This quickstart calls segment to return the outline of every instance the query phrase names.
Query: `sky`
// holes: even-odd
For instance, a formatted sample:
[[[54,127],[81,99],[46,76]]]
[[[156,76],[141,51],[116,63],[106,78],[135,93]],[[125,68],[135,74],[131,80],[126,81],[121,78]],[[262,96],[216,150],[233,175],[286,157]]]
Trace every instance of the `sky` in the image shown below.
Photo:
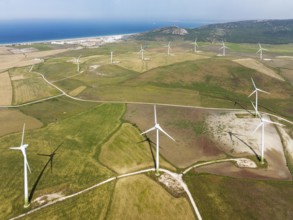
[[[112,20],[130,20],[137,21],[141,20],[160,21],[196,21],[200,20],[223,21],[233,21],[259,19],[292,19],[293,0],[0,0],[0,20],[37,19],[89,19]]]

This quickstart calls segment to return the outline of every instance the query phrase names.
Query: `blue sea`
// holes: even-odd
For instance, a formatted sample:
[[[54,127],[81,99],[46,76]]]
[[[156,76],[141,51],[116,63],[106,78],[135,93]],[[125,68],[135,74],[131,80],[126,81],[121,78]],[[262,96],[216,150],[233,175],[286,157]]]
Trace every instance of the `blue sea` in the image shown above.
[[[0,21],[0,44],[22,43],[27,42],[45,41],[61,39],[69,39],[87,37],[92,37],[109,35],[113,35],[135,33],[148,31],[153,29],[175,25],[180,27],[189,28],[194,28],[209,23],[207,22],[166,22],[144,21],[108,21],[86,20],[15,20],[13,21]]]

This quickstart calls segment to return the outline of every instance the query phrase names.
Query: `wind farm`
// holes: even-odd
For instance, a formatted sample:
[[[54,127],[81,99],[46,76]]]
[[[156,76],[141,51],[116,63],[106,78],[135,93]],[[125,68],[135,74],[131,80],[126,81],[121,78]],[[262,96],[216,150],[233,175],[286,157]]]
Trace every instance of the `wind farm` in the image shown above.
[[[232,217],[236,219],[290,219],[293,215],[291,210],[293,161],[292,131],[293,127],[292,102],[293,92],[292,67],[293,48],[292,44],[283,45],[263,43],[263,48],[268,48],[265,57],[271,60],[260,59],[255,51],[256,43],[240,43],[218,40],[213,41],[192,37],[183,40],[177,33],[183,33],[181,29],[173,34],[175,27],[170,27],[169,35],[164,32],[165,38],[141,39],[144,34],[134,34],[121,39],[90,47],[78,43],[65,45],[53,44],[47,42],[27,45],[7,45],[2,47],[0,57],[2,68],[0,86],[0,150],[2,157],[0,164],[4,169],[0,172],[2,190],[0,199],[5,202],[0,205],[0,219],[36,219],[40,218],[75,219],[215,219]],[[38,55],[42,62],[33,63],[28,59],[35,56],[37,48],[50,48],[50,52],[42,51]],[[35,48],[33,52],[26,52],[26,57],[8,51],[20,48]],[[21,59],[21,65],[4,61],[15,54],[15,60]],[[22,157],[15,151],[9,149],[22,151]],[[222,51],[218,57],[220,47]]]

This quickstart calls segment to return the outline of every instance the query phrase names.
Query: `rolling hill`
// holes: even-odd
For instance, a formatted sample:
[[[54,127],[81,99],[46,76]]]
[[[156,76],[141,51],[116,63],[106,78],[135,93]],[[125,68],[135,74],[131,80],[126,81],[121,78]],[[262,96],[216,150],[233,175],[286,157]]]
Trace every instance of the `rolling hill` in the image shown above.
[[[141,40],[174,40],[178,39],[183,40],[193,40],[196,38],[200,41],[225,41],[237,43],[259,43],[257,42],[272,44],[282,44],[293,43],[293,19],[288,20],[260,20],[242,21],[225,23],[213,24],[202,26],[198,28],[191,29],[187,29],[176,27],[169,27],[158,29],[135,36],[136,39]]]

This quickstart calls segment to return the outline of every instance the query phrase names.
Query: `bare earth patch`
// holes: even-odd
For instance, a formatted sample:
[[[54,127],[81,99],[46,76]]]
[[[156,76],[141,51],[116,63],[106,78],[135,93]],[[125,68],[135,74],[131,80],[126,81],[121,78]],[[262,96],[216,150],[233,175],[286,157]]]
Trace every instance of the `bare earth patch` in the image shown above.
[[[67,51],[67,49],[60,49],[56,50],[42,51],[35,52],[31,52],[23,54],[0,54],[0,72],[14,67],[20,67],[27,66],[43,62],[43,59],[40,58],[42,58],[53,55],[61,53]]]
[[[163,106],[157,105],[157,110],[158,122],[164,130],[174,138],[176,142],[172,141],[160,132],[160,152],[166,159],[179,168],[185,168],[199,161],[213,160],[225,157],[224,153],[217,146],[218,144],[210,139],[207,134],[207,128],[205,128],[204,119],[208,115],[208,111],[189,108]],[[153,105],[142,105],[128,104],[127,111],[124,117],[125,120],[130,121],[138,126],[141,131],[146,130],[154,126],[154,114]],[[151,132],[147,134],[154,143],[156,139],[155,132]]]
[[[232,60],[235,62],[248,68],[254,69],[255,70],[259,72],[274,78],[278,79],[282,81],[284,81],[284,79],[273,71],[273,70],[267,67],[262,63],[258,61],[251,58],[243,58],[245,59],[240,59]]]
[[[56,193],[43,195],[37,198],[32,202],[34,203],[38,203],[38,205],[42,205],[46,203],[51,202],[64,196],[62,193],[63,192],[60,192]]]
[[[11,82],[10,77],[8,72],[3,72],[5,73],[0,73],[0,105],[11,105],[12,101],[12,95],[13,95]]]
[[[184,189],[178,181],[170,175],[166,173],[163,174],[159,176],[158,181],[167,187],[172,193],[172,194],[177,195],[181,194],[185,192]]]
[[[234,112],[216,113],[212,114],[207,118],[207,122],[209,129],[209,133],[212,135],[214,140],[220,144],[222,149],[229,154],[235,157],[246,156],[252,155],[256,158],[260,155],[261,137],[261,129],[257,130],[254,135],[252,134],[254,130],[260,122],[260,119],[254,117],[248,118],[237,117]],[[264,169],[254,169],[246,170],[246,172],[255,175],[262,176],[267,178],[284,179],[291,179],[292,177],[288,169],[286,160],[283,149],[282,143],[278,133],[274,125],[266,124],[265,127],[265,142],[264,157],[268,163],[268,167]],[[217,168],[224,165],[216,164],[215,165],[211,165],[223,174],[230,175],[227,168],[224,172]],[[266,116],[262,116],[268,120],[270,119]],[[239,169],[234,167],[233,169]]]
[[[38,120],[32,117],[28,116],[24,114],[18,110],[14,109],[0,109],[0,136],[3,136],[8,134],[17,132],[21,132],[23,125],[24,121],[26,124],[26,128],[29,129],[34,129],[42,127],[43,123]]]

